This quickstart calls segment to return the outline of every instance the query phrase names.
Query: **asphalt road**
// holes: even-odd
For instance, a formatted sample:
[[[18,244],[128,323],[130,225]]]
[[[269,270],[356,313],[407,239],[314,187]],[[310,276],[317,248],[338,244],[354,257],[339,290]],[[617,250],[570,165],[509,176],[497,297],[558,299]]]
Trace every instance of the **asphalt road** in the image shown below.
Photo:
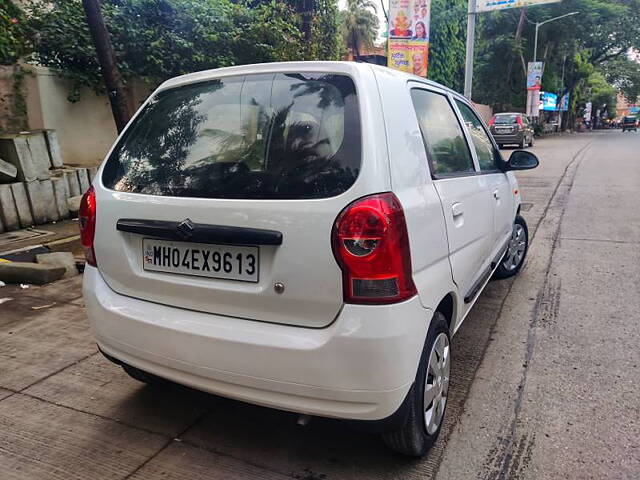
[[[451,479],[640,478],[640,365],[638,315],[640,304],[640,166],[640,136],[617,131],[556,137],[537,142],[534,151],[542,160],[540,169],[519,174],[525,213],[533,239],[527,263],[517,279],[490,283],[453,342],[454,358],[450,399],[441,440],[424,460],[408,460],[386,450],[378,438],[353,431],[338,421],[315,419],[306,427],[296,426],[294,415],[222,399],[178,387],[147,387],[132,380],[98,354],[87,327],[77,278],[25,290],[11,286],[0,288],[0,297],[13,299],[0,304],[0,473],[1,479],[199,479]]]

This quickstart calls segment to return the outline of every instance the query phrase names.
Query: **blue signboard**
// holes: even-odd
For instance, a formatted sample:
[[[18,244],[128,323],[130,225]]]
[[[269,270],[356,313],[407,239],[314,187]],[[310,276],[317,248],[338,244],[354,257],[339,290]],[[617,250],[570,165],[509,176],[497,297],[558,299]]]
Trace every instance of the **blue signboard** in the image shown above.
[[[558,108],[561,111],[568,111],[569,107],[570,94],[568,93],[561,98]]]
[[[555,94],[547,92],[541,92],[540,96],[541,106],[540,110],[549,111],[556,111],[558,107],[558,96]]]
[[[629,114],[635,115],[640,113],[640,107],[638,106],[631,106],[629,112],[631,113]]]

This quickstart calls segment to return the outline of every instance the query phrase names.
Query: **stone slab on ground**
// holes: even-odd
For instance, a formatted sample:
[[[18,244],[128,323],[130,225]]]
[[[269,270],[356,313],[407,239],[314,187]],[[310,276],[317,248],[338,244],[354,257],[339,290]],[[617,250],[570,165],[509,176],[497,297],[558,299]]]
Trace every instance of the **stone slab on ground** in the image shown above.
[[[70,219],[39,226],[35,229],[29,229],[21,230],[0,236],[0,253],[11,251],[26,249],[39,245],[47,245],[61,240],[79,238],[79,232],[78,223],[77,219]]]
[[[0,400],[1,400],[8,397],[14,393],[12,391],[0,388]]]
[[[82,196],[75,196],[67,199],[67,203],[70,214],[73,217],[77,217],[79,212],[80,203],[81,203]]]
[[[81,194],[84,194],[88,189],[90,185],[90,183],[88,173],[86,168],[80,168],[76,170],[78,171],[77,172]]]
[[[34,292],[46,290],[56,290],[58,283],[68,282],[63,280],[41,288],[35,287],[24,290],[9,285],[3,288],[13,289],[14,293],[10,295],[23,308],[14,311],[13,302],[7,303],[7,315],[3,312],[1,323],[6,325],[0,329],[0,350],[3,354],[0,372],[0,387],[18,391],[26,388],[97,352],[97,348],[89,327],[84,309],[61,301],[20,295],[21,292]]]
[[[17,174],[17,167],[14,165],[1,159],[0,160],[0,183],[7,183],[12,181],[16,178]]]
[[[40,182],[43,197],[46,199],[45,208],[45,213],[47,218],[47,222],[56,221],[60,219],[59,211],[58,210],[55,199],[55,195],[52,182],[51,180],[45,180]]]
[[[63,167],[63,161],[56,131],[54,130],[45,130],[44,132],[47,145],[50,157],[51,165],[56,168]]]
[[[75,259],[72,253],[68,252],[55,252],[36,255],[36,260],[38,264],[65,268],[65,272],[62,278],[69,278],[78,275],[78,271],[76,267]]]
[[[80,187],[78,177],[75,171],[71,169],[69,169],[64,172],[64,176],[67,182],[68,187],[69,197],[74,197],[80,195]]]
[[[35,181],[26,183],[27,196],[28,196],[34,220],[36,224],[43,224],[57,219],[58,214],[56,208],[54,218],[49,218],[52,216],[53,212],[52,206],[55,207],[55,199],[53,193],[53,188],[50,181],[44,182]]]
[[[25,393],[62,406],[108,418],[136,427],[175,438],[203,414],[209,406],[215,404],[217,397],[209,395],[172,384],[168,384],[155,387],[148,387],[128,376],[122,369],[105,358],[100,352],[75,364],[27,389]]]
[[[127,478],[168,443],[166,437],[136,429],[116,422],[48,403],[25,395],[16,394],[0,402],[0,424],[3,428],[0,452],[3,479],[63,479],[67,480],[112,479],[117,480]]]
[[[20,182],[11,184],[11,189],[19,219],[20,227],[23,228],[27,228],[34,225],[34,221],[27,195],[24,183]]]
[[[264,469],[258,466],[247,463],[224,454],[214,453],[179,442],[174,442],[146,464],[131,477],[132,480],[238,480],[246,479],[251,480],[283,480],[293,478],[287,474],[282,474]],[[295,478],[311,480],[328,478],[320,475],[316,476],[310,473]]]
[[[38,177],[38,171],[34,165],[30,149],[26,137],[22,135],[4,135],[0,137],[0,157],[17,167],[17,174],[16,179],[19,181],[35,181]]]
[[[41,285],[55,281],[63,277],[66,271],[65,267],[25,262],[0,262],[0,280],[6,283],[13,284],[30,284]]]
[[[40,180],[46,180],[50,178],[49,170],[51,166],[51,163],[47,146],[44,133],[41,130],[36,132],[32,132],[28,134],[24,134],[29,148],[30,149],[32,161],[35,169],[37,178]]]
[[[20,228],[18,213],[15,204],[10,185],[0,185],[0,219],[6,231],[11,231]]]
[[[67,202],[68,195],[67,184],[63,177],[52,177],[51,181],[52,181],[56,207],[60,218],[65,219],[69,218],[69,210]]]

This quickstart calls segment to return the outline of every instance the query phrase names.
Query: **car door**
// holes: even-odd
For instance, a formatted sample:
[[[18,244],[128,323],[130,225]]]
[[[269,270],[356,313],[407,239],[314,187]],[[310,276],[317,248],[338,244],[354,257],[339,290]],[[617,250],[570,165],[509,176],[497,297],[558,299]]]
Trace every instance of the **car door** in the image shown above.
[[[502,171],[499,164],[502,159],[485,126],[478,116],[466,102],[457,98],[455,102],[463,119],[475,151],[481,175],[481,183],[489,192],[494,212],[493,219],[493,238],[490,256],[494,262],[496,257],[500,257],[510,237],[513,228],[515,195],[510,184],[507,174]]]
[[[434,89],[412,88],[411,93],[424,143],[431,172],[436,190],[440,198],[446,225],[449,249],[449,257],[453,278],[467,305],[471,302],[483,280],[489,267],[488,257],[493,241],[493,218],[494,210],[491,197],[484,183],[485,179],[480,175],[462,127],[459,121],[449,94]]]

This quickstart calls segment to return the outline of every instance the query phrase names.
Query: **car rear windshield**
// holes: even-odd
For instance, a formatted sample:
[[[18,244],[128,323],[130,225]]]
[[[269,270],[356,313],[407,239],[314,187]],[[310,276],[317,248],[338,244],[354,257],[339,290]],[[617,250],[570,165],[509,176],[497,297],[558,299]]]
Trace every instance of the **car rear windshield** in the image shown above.
[[[495,118],[495,124],[516,124],[517,122],[517,115],[497,115]]]
[[[118,191],[165,196],[248,199],[298,199],[331,197],[346,191],[356,180],[361,166],[361,144],[359,112],[354,82],[345,75],[292,73],[288,74],[262,74],[227,77],[166,90],[159,93],[146,105],[113,150],[104,169],[103,180],[104,186]]]

